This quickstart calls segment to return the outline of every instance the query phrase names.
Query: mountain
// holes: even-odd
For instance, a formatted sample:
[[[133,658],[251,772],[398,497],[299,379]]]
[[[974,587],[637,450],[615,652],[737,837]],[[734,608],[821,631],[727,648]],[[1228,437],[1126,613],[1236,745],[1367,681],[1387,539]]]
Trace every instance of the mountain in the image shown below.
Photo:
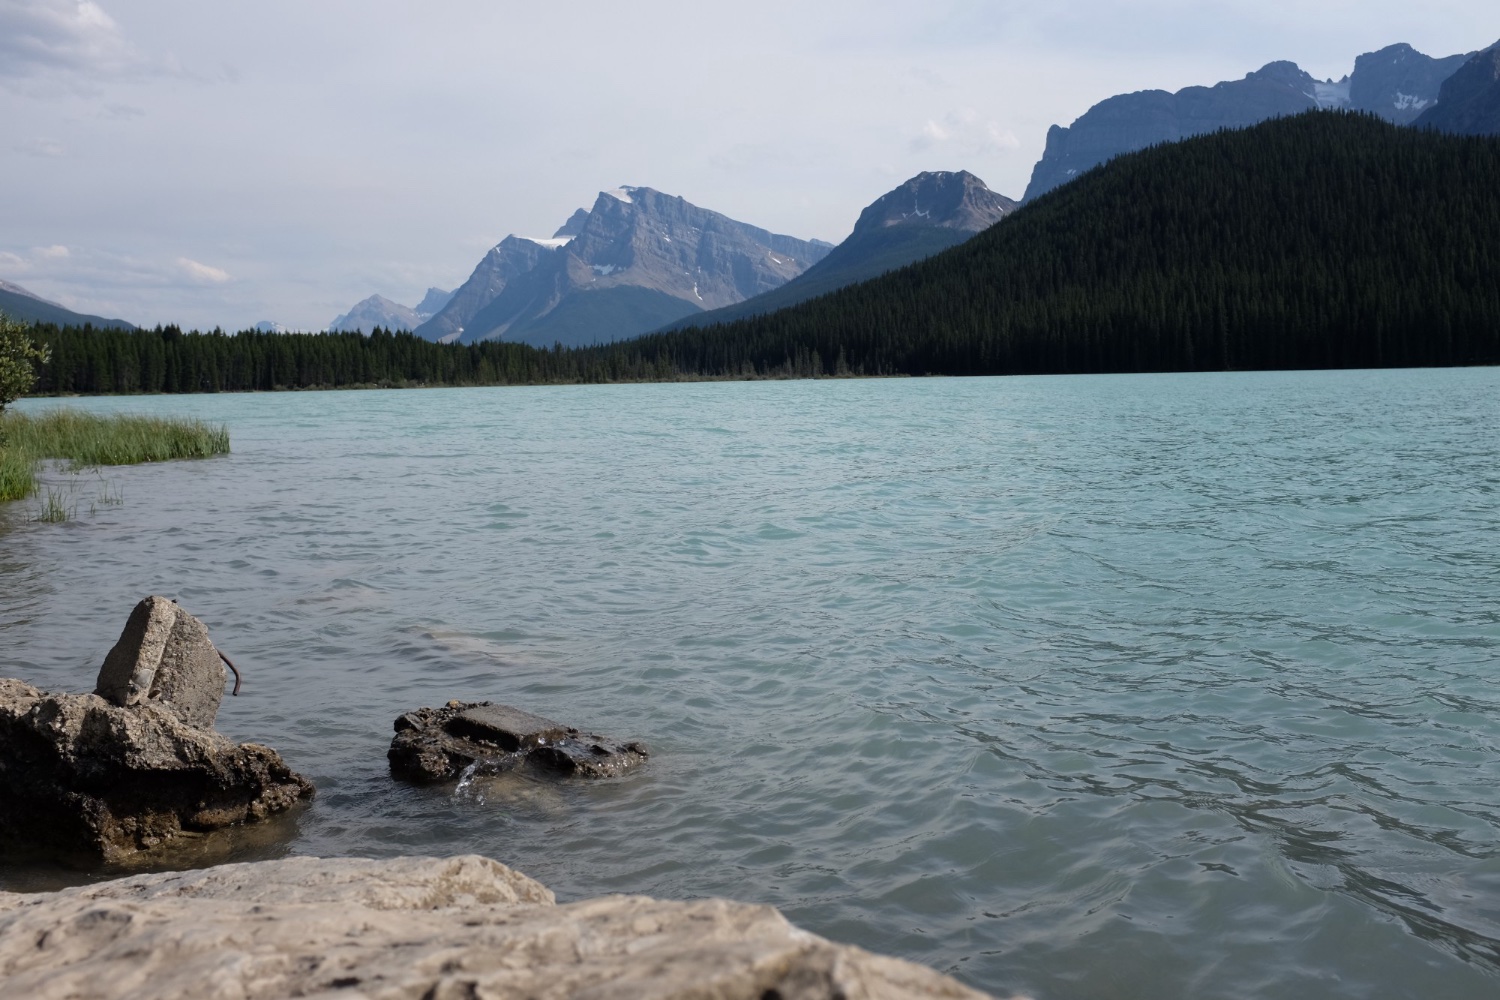
[[[734,305],[687,317],[668,328],[719,323],[774,311],[919,261],[965,241],[1015,210],[1017,203],[990,190],[981,179],[966,171],[921,173],[878,199],[862,212],[851,235],[810,268],[781,287]]]
[[[1500,362],[1500,160],[1500,137],[1458,136],[1392,125],[1365,114],[1312,112],[1124,155],[1019,210],[963,244],[921,262],[769,315],[587,348],[548,350],[497,339],[473,345],[438,344],[409,334],[232,337],[171,331],[64,330],[43,334],[54,350],[37,388],[45,392],[156,391],[193,392],[349,385],[573,383],[696,377],[780,377],[843,374],[967,375],[1486,365]]]
[[[30,323],[49,323],[61,326],[80,326],[88,324],[98,327],[134,329],[134,325],[123,320],[78,313],[9,282],[0,281],[0,313],[12,319]]]
[[[424,321],[439,312],[451,299],[454,292],[429,286],[423,298],[414,309],[417,315]]]
[[[1414,123],[1418,127],[1468,135],[1500,135],[1500,42],[1473,57],[1444,82],[1436,105],[1423,113]]]
[[[346,313],[336,318],[328,329],[332,332],[369,332],[377,328],[392,330],[410,331],[428,320],[445,306],[454,293],[430,287],[421,302],[413,309],[379,295],[373,295],[357,304]]]
[[[468,343],[495,338],[541,345],[584,345],[622,339],[652,330],[685,316],[739,302],[786,283],[826,256],[832,245],[770,233],[649,188],[625,187],[599,194],[590,212],[578,212],[549,240],[509,236],[488,253],[445,308],[415,331],[427,339]]]
[[[550,240],[526,238],[510,235],[490,250],[463,284],[453,292],[445,306],[430,319],[412,328],[422,337],[446,343],[458,340],[472,324],[475,316],[499,297],[513,280],[534,270],[544,254],[565,244],[570,237],[556,237]]]
[[[1227,128],[1243,128],[1274,117],[1294,115],[1315,108],[1365,110],[1400,125],[1409,123],[1437,100],[1440,85],[1468,59],[1463,54],[1434,60],[1403,43],[1357,57],[1353,74],[1340,81],[1318,81],[1292,62],[1273,62],[1237,81],[1222,82],[1210,87],[1189,87],[1175,93],[1155,90],[1116,96],[1096,104],[1068,128],[1053,126],[1049,131],[1043,158],[1037,163],[1023,201],[1029,201],[1116,155]]]
[[[377,328],[411,331],[423,321],[414,310],[377,294],[360,301],[347,312],[334,319],[327,329],[331,332],[369,332]]]
[[[1406,44],[1402,43],[1357,57],[1354,70],[1349,79],[1349,109],[1371,112],[1397,125],[1409,125],[1438,100],[1442,84],[1465,64],[1473,53],[1437,58],[1427,57]]]
[[[636,371],[722,376],[835,374],[992,374],[1369,367],[1500,363],[1500,188],[1500,138],[1461,137],[1392,125],[1362,113],[1312,112],[1127,154],[1031,203],[962,245],[896,272],[775,313],[725,325],[657,334],[579,359],[578,366],[620,378]]]

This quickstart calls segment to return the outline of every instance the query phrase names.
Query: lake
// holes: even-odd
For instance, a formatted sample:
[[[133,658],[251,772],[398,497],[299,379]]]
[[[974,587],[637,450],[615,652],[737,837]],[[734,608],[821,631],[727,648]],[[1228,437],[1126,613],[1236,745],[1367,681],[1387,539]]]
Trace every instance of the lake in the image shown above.
[[[234,453],[214,460],[49,475],[79,506],[66,524],[33,523],[34,500],[0,506],[0,673],[53,689],[87,690],[134,603],[151,592],[174,597],[203,621],[245,674],[243,695],[225,700],[217,726],[232,738],[270,744],[319,787],[313,806],[230,856],[485,853],[545,882],[565,901],[608,892],[764,901],[821,935],[928,964],[986,990],[1051,998],[1496,997],[1500,983],[1500,369],[684,384],[85,399],[70,407],[194,416],[229,425]],[[652,747],[648,767],[625,779],[565,785],[509,776],[426,790],[392,782],[384,755],[399,713],[453,699],[497,701]],[[10,860],[0,884],[33,889],[100,876]]]

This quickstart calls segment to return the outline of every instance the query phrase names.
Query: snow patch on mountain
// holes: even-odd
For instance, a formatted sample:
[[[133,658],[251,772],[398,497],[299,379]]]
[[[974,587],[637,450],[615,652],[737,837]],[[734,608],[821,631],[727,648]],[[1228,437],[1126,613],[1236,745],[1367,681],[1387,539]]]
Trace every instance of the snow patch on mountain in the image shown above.
[[[1321,109],[1327,110],[1347,108],[1351,103],[1351,78],[1347,76],[1337,83],[1331,80],[1314,83],[1314,90],[1311,95]]]

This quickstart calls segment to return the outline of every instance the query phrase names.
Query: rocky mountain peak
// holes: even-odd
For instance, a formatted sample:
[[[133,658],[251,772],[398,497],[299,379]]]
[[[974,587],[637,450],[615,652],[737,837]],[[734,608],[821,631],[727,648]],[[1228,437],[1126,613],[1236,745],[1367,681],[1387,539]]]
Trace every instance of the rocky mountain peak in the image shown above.
[[[553,239],[571,238],[577,236],[589,217],[589,211],[579,207],[566,222],[554,232]]]
[[[442,309],[453,296],[453,291],[444,290],[436,287],[429,287],[423,298],[414,309],[417,315],[424,320],[434,315]]]
[[[1356,60],[1350,87],[1350,107],[1380,115],[1397,124],[1408,124],[1437,102],[1442,84],[1464,64],[1468,55],[1456,55],[1437,59],[1426,56],[1405,43],[1398,43],[1373,52],[1360,55]]]
[[[1413,122],[1417,126],[1462,134],[1479,135],[1500,135],[1500,41],[1469,59],[1443,83],[1435,106],[1426,110]]]
[[[1467,56],[1431,58],[1402,43],[1358,57],[1353,73],[1341,81],[1318,81],[1289,60],[1272,62],[1238,80],[1218,83],[1211,87],[1189,87],[1175,93],[1147,91],[1110,97],[1093,106],[1069,127],[1052,126],[1043,156],[1036,166],[1024,200],[1030,200],[1117,155],[1226,128],[1244,128],[1274,117],[1292,115],[1317,108],[1350,108],[1374,113],[1396,124],[1408,124],[1436,101],[1441,84],[1462,65]]]
[[[967,232],[979,232],[998,221],[1017,207],[1015,202],[990,190],[980,178],[967,171],[936,171],[921,173],[875,201],[862,212],[854,227],[854,235],[893,226],[910,225],[948,228]]]
[[[1269,83],[1301,88],[1306,88],[1314,82],[1310,74],[1300,68],[1295,62],[1280,60],[1268,63],[1260,69],[1246,75],[1246,80]]]
[[[600,192],[589,212],[577,211],[549,241],[508,237],[491,251],[445,309],[416,332],[431,339],[473,341],[499,337],[544,345],[604,342],[650,331],[687,314],[739,302],[784,284],[827,254],[831,245],[772,233],[647,187],[624,186]]]
[[[327,328],[335,332],[370,332],[377,328],[395,331],[412,331],[443,309],[454,293],[433,287],[428,289],[424,297],[415,309],[411,308],[380,295],[373,295],[358,303],[346,313],[338,316]]]
[[[623,187],[600,193],[591,213],[566,251],[574,284],[596,290],[625,286],[650,288],[705,309],[732,304],[784,284],[826,254],[826,247],[752,226],[648,187]]]

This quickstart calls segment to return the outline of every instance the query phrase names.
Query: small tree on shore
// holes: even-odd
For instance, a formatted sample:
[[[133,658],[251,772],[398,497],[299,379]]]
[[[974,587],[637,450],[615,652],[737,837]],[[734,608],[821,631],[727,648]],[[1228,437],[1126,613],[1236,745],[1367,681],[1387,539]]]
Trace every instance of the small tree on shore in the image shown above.
[[[0,415],[5,407],[28,392],[35,383],[36,375],[35,364],[47,362],[48,357],[47,347],[38,344],[32,339],[29,327],[0,313]]]

